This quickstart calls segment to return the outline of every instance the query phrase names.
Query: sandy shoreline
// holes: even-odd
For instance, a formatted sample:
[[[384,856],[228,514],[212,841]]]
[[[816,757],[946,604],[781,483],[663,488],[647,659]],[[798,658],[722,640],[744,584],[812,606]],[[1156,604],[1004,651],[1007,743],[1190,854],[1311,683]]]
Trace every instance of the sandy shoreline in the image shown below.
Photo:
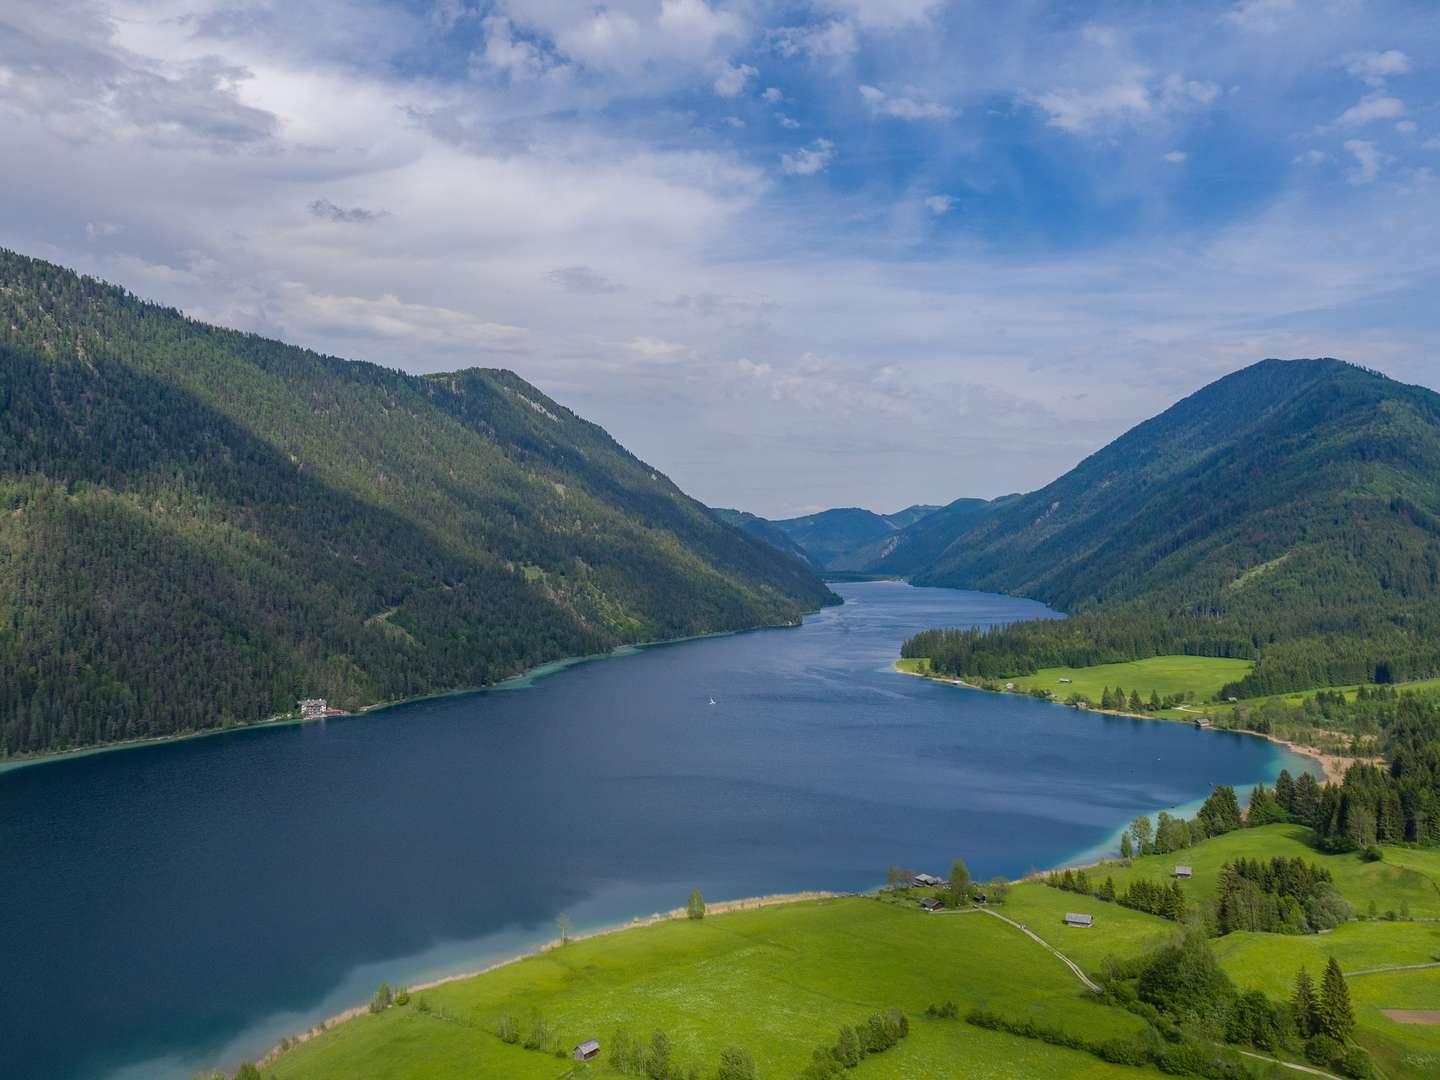
[[[769,895],[706,903],[706,918],[723,915],[731,912],[799,902],[842,897],[850,894],[828,891],[801,892]],[[559,938],[554,938],[526,951],[478,969],[446,976],[405,988],[412,995],[451,983],[472,979],[535,957],[564,946],[567,942]],[[370,1009],[367,1004],[347,1009],[290,1038],[288,1044],[278,1044],[255,1063],[262,1068],[271,1063],[288,1049],[328,1031],[336,1025],[366,1014]],[[573,935],[568,938],[569,945],[663,922],[688,918],[688,908],[680,907],[658,914],[633,918],[627,922]]]
[[[1247,729],[1222,728],[1209,726],[1201,730],[1227,732],[1257,737],[1286,748],[1299,755],[1313,760],[1320,768],[1325,782],[1340,783],[1350,765],[1362,762],[1377,763],[1383,759],[1349,757],[1334,754],[1272,735]],[[1191,721],[1149,714],[1101,708],[1091,705],[1083,711],[1112,716],[1187,724]],[[953,686],[984,692],[984,688],[960,679],[907,671],[897,666],[893,669],[899,673]],[[1057,700],[1048,700],[1050,704],[1065,705]],[[998,694],[1007,691],[993,691]]]

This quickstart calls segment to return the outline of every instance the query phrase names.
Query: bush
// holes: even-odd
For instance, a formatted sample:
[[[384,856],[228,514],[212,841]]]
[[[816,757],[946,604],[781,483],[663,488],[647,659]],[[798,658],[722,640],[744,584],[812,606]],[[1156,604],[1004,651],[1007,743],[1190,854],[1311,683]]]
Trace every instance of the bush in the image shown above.
[[[381,1012],[392,1004],[392,993],[388,983],[383,983],[373,996],[369,1004],[369,1010],[373,1015]]]
[[[411,998],[408,991],[405,987],[399,987],[395,992],[393,998],[393,1003],[398,1006],[407,1006]]]
[[[504,1042],[508,1044],[514,1044],[518,1042],[520,1037],[520,1029],[517,1019],[509,1014],[500,1018],[496,1027],[496,1034]],[[428,1011],[428,1003],[421,999],[422,1011]]]
[[[1112,1039],[1098,1044],[1094,1049],[1095,1054],[1107,1062],[1141,1067],[1149,1061],[1149,1055],[1144,1047],[1134,1042],[1121,1039]]]
[[[421,996],[416,999],[416,1008],[418,1012],[427,1014],[431,1012],[432,1007],[428,998]]]
[[[1361,852],[1360,857],[1363,861],[1370,862],[1377,862],[1383,860],[1383,852],[1377,845],[1373,845],[1368,846]]]
[[[1374,1071],[1369,1055],[1362,1049],[1356,1047],[1344,1052],[1339,1059],[1333,1062],[1333,1067],[1344,1076],[1357,1080],[1370,1080],[1374,1075]]]
[[[1317,1034],[1305,1044],[1305,1057],[1311,1064],[1323,1067],[1332,1065],[1343,1053],[1343,1048],[1335,1039],[1323,1034]]]
[[[722,1051],[715,1080],[756,1080],[756,1068],[752,1056],[745,1049],[732,1047]]]

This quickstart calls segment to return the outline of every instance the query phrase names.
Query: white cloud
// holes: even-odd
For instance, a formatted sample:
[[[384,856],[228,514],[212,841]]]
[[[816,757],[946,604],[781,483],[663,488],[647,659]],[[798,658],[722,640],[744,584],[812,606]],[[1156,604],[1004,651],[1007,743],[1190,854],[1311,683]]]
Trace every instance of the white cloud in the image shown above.
[[[953,207],[956,201],[954,197],[948,194],[936,194],[924,198],[924,204],[931,213],[938,216],[948,213]]]
[[[1171,150],[1163,155],[1163,159],[1168,162],[1177,164],[1185,162],[1189,156],[1185,151],[1177,150]]]
[[[732,115],[727,115],[722,120],[723,123],[735,130],[740,130],[746,128],[747,124],[742,118]]]
[[[123,227],[114,223],[102,221],[98,222],[87,222],[85,228],[86,238],[92,241],[103,239],[118,235],[123,231]]]
[[[1042,94],[1029,96],[1028,100],[1049,114],[1048,124],[1076,135],[1113,131],[1117,128],[1140,123],[1168,115],[1202,108],[1212,103],[1220,93],[1219,85],[1203,80],[1188,80],[1177,73],[1172,73],[1157,81],[1146,70],[1133,68],[1115,81],[1085,89],[1057,88]]]
[[[761,99],[768,104],[775,104],[783,101],[783,95],[779,88],[771,86],[765,89],[761,95]]]
[[[1418,126],[1413,120],[1402,120],[1396,123],[1395,128],[1398,133],[1406,135],[1414,135],[1418,130]]]
[[[1243,0],[1223,16],[1227,21],[1246,31],[1261,33],[1271,33],[1280,29],[1289,22],[1289,18],[1296,10],[1296,0]]]
[[[1377,120],[1394,118],[1403,116],[1406,110],[1403,102],[1394,97],[1382,95],[1367,95],[1361,101],[1342,112],[1334,123],[1339,126],[1351,127],[1360,126]]]
[[[771,30],[767,36],[772,47],[788,59],[805,54],[812,58],[836,60],[848,57],[858,50],[858,37],[854,24],[844,20],[835,20],[824,24],[784,27]]]
[[[1344,146],[1356,159],[1356,166],[1347,172],[1347,178],[1350,183],[1357,185],[1369,184],[1377,178],[1384,164],[1386,159],[1373,142],[1355,139],[1345,141]]]
[[[1406,73],[1410,71],[1410,60],[1406,54],[1398,50],[1391,49],[1386,51],[1365,53],[1354,56],[1347,65],[1347,71],[1351,74],[1373,86],[1382,86],[1387,77]]]
[[[632,339],[627,346],[630,351],[648,360],[667,362],[691,358],[694,352],[689,346],[666,340],[650,335],[641,335]]]
[[[801,126],[798,121],[784,114],[776,113],[775,118],[782,126],[788,129],[797,129]]]
[[[861,84],[858,89],[863,100],[872,112],[902,119],[923,120],[936,120],[952,118],[957,114],[954,109],[937,103],[906,95],[892,96],[874,86]]]
[[[1294,164],[1317,165],[1328,160],[1328,155],[1317,149],[1312,148],[1296,156],[1293,160]]]
[[[835,158],[835,149],[832,140],[820,138],[808,147],[802,148],[792,153],[781,154],[781,170],[788,175],[807,176],[816,174],[826,169]]]
[[[277,292],[288,321],[311,334],[334,332],[353,334],[358,330],[380,337],[416,344],[489,349],[502,349],[516,345],[528,334],[524,328],[489,321],[466,312],[437,306],[404,301],[391,292],[372,298],[316,292],[297,282],[286,282]]]
[[[484,47],[471,56],[472,71],[490,71],[518,81],[533,80],[559,64],[555,58],[546,56],[534,42],[516,39],[510,19],[500,15],[492,15],[482,20],[485,42]]]
[[[722,97],[734,97],[744,92],[750,79],[758,76],[759,70],[747,64],[735,65],[725,61],[712,84],[716,94]]]
[[[861,27],[891,30],[915,24],[928,22],[945,5],[945,0],[818,0],[817,6],[840,16],[852,19]]]

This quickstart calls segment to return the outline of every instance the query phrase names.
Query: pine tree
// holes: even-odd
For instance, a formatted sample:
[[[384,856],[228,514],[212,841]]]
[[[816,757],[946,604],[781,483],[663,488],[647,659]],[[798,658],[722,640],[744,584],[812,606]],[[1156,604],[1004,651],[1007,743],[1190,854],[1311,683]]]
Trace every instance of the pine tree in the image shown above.
[[[1288,814],[1293,813],[1295,796],[1295,783],[1288,770],[1282,769],[1275,782],[1274,789],[1275,798],[1280,807]]]
[[[1322,1032],[1342,1043],[1347,1040],[1354,1028],[1355,1020],[1347,984],[1337,961],[1331,956],[1323,978],[1319,1010],[1319,1025]]]
[[[1128,698],[1128,707],[1130,711],[1135,712],[1141,711],[1143,707],[1141,698],[1137,690],[1132,689]]]
[[[1306,969],[1302,966],[1296,976],[1291,1002],[1297,1032],[1301,1039],[1307,1040],[1318,1031],[1318,1007],[1313,982]]]
[[[1148,704],[1148,708],[1152,711],[1158,711],[1161,707],[1160,699],[1156,690],[1152,689]]]

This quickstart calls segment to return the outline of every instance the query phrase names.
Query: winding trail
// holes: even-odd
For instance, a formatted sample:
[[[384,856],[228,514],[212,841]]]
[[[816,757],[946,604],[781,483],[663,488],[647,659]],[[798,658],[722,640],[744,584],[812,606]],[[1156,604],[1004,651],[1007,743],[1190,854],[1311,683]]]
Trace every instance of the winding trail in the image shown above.
[[[1103,993],[1103,989],[1086,975],[1082,969],[1066,955],[1023,925],[987,907],[978,909],[1014,927],[1042,946],[1063,962],[1090,991],[1097,994]]]
[[[1033,932],[1028,927],[1013,920],[988,907],[967,909],[982,912],[1004,921],[1019,930],[1062,961],[1091,992],[1098,994],[1103,993],[1103,989],[1088,977],[1080,967],[1066,955]],[[1312,1067],[1233,1047],[1241,1055],[1330,1080],[1343,1080],[1334,1074]],[[1378,969],[1348,973],[1354,975],[1395,970],[1408,970],[1418,968],[1440,967],[1440,962]]]
[[[1414,964],[1386,966],[1347,972],[1343,973],[1346,978],[1358,976],[1403,971],[1427,969],[1440,967],[1440,962],[1427,962]]]

